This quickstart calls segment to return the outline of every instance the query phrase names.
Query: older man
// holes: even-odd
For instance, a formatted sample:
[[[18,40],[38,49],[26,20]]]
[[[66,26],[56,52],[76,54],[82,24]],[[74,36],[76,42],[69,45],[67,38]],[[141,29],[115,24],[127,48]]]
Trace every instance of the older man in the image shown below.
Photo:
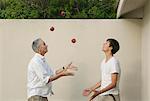
[[[34,40],[32,44],[32,48],[35,53],[34,57],[31,60],[28,66],[28,78],[27,89],[27,93],[28,101],[48,101],[47,97],[50,93],[51,96],[53,94],[52,89],[52,81],[56,80],[61,77],[66,76],[72,76],[74,75],[72,71],[78,69],[70,63],[66,68],[64,67],[60,68],[62,69],[57,70],[54,72],[49,66],[45,59],[45,55],[48,51],[47,46],[44,41],[40,38],[39,38],[35,40]]]

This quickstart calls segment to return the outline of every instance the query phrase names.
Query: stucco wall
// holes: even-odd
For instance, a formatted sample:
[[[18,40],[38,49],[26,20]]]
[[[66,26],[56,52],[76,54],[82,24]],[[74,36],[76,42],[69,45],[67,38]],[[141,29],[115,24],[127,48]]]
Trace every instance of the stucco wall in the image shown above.
[[[83,89],[90,86],[94,84],[100,80],[100,61],[104,58],[104,54],[101,50],[102,44],[106,38],[110,38],[112,37],[116,39],[120,42],[121,49],[115,56],[120,60],[122,72],[120,84],[121,93],[121,97],[122,101],[141,101],[141,38],[141,20],[92,20],[29,20],[7,20],[3,19],[5,20],[0,20],[0,27],[1,49],[0,54],[1,64],[0,71],[1,69],[0,80],[0,87],[2,93],[0,97],[2,101],[26,101],[26,85],[27,67],[28,63],[34,54],[31,48],[31,44],[34,39],[41,37],[48,45],[48,49],[49,51],[46,55],[48,62],[52,68],[56,69],[63,66],[71,61],[79,67],[79,69],[75,77],[63,78],[54,82],[53,85],[53,89],[56,95],[49,97],[50,101],[87,101],[87,98],[81,95]],[[77,43],[73,44],[69,41],[73,38],[77,38]],[[49,26],[55,26],[55,31],[53,32],[49,31]]]
[[[150,54],[150,1],[148,0],[147,1],[147,2],[144,9],[144,15],[142,29],[142,93],[141,91],[142,95],[141,93],[142,97],[142,101],[150,101],[150,78],[149,79],[150,75],[150,58],[149,60]]]

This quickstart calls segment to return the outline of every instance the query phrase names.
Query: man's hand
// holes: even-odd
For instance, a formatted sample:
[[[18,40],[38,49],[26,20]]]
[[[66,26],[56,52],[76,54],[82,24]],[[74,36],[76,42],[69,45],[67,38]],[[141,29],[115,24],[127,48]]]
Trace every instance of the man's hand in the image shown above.
[[[97,96],[100,94],[100,91],[95,91],[97,90],[93,91],[94,92],[92,96],[90,97],[89,101],[91,101]]]
[[[48,83],[53,81],[61,77],[66,76],[74,76],[74,71],[78,70],[77,69],[77,67],[72,65],[72,61],[65,69],[64,66],[62,70],[62,67],[60,71],[60,69],[56,71],[56,75],[50,77],[48,81]]]
[[[83,96],[87,96],[93,91],[89,88],[85,89],[84,89],[82,94]]]
[[[66,70],[64,70],[63,72],[62,70],[62,75],[65,76],[74,76],[74,73],[70,71]]]
[[[77,71],[78,69],[76,66],[72,65],[72,61],[69,65],[68,63],[68,67],[67,65],[66,70],[71,71]]]
[[[62,72],[64,75],[65,76],[74,76],[74,72],[77,71],[77,67],[73,65],[72,66],[72,62],[69,64],[68,65]]]

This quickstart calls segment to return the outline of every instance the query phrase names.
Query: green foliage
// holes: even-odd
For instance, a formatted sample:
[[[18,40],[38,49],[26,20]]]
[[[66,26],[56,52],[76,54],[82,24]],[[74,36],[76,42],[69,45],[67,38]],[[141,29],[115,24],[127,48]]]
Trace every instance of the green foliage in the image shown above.
[[[26,5],[23,1],[19,0],[10,0],[8,1],[7,2],[7,6],[3,9],[0,11],[0,18],[12,19],[16,19],[21,18],[19,19],[28,18],[38,18],[39,16],[39,15],[36,9],[32,8],[31,8],[27,6]]]
[[[116,0],[6,0],[0,0],[0,18],[13,19],[34,19],[38,18],[42,19],[49,18],[87,18],[116,18]],[[64,15],[61,15],[61,11],[65,12],[64,13]]]

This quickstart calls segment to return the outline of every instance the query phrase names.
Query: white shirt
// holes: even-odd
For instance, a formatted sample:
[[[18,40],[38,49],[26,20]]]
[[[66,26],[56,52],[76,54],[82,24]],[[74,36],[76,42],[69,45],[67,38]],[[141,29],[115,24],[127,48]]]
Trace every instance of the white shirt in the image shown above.
[[[44,57],[41,55],[37,53],[36,53],[32,59],[31,60],[28,66],[27,81],[27,96],[28,98],[32,96],[37,95],[45,97],[49,94],[52,94],[52,84],[50,81],[48,84],[48,81],[50,77],[50,76],[54,75],[54,74],[53,70],[49,67]]]
[[[119,84],[121,71],[119,61],[113,57],[111,58],[106,62],[105,61],[107,60],[104,59],[101,64],[101,73],[102,71],[101,75],[102,73],[101,84],[101,88],[99,89],[102,89],[109,85],[109,83],[110,85],[112,81],[111,80],[111,74],[114,73],[118,73],[118,78],[117,82],[116,87],[112,89],[101,94],[102,95],[106,95],[111,94],[118,95],[119,93]]]

